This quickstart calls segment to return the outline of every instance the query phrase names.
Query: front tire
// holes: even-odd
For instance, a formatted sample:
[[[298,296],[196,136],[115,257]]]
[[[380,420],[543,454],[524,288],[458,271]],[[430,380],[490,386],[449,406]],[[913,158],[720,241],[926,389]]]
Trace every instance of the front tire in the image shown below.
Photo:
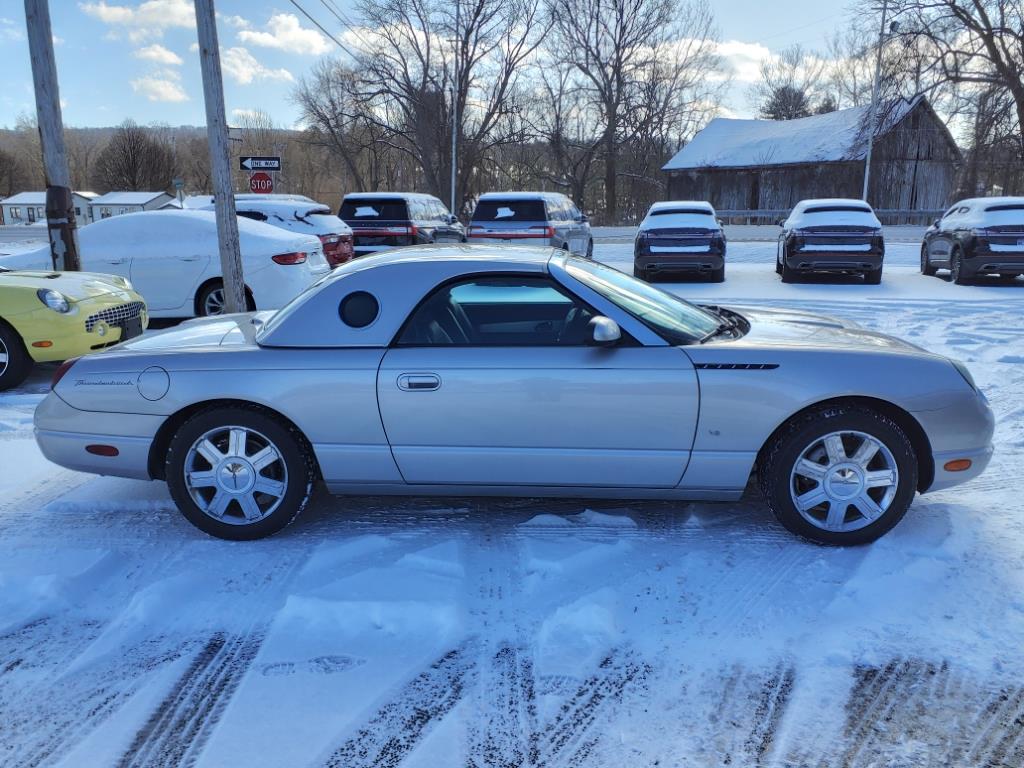
[[[33,361],[25,349],[24,344],[19,334],[8,324],[0,320],[0,391],[16,387],[26,379],[33,367]]]
[[[813,410],[792,420],[766,448],[759,472],[759,484],[768,505],[782,525],[795,534],[822,544],[835,545],[857,545],[872,542],[890,530],[902,519],[914,497],[918,479],[917,459],[908,436],[898,424],[886,416],[864,406],[838,405]]]
[[[207,534],[227,540],[252,540],[272,535],[285,527],[305,508],[313,491],[316,475],[314,461],[304,440],[297,430],[265,411],[238,406],[213,408],[199,412],[181,426],[170,443],[165,474],[171,496],[186,519]]]

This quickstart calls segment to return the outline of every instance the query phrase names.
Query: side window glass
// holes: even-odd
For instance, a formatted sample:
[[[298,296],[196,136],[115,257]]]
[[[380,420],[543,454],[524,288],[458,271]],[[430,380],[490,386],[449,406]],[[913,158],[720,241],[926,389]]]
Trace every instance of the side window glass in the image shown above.
[[[588,325],[595,312],[578,300],[566,293],[549,278],[524,276],[504,277],[487,276],[469,279],[438,288],[416,309],[403,328],[397,343],[406,346],[581,346],[585,344]]]

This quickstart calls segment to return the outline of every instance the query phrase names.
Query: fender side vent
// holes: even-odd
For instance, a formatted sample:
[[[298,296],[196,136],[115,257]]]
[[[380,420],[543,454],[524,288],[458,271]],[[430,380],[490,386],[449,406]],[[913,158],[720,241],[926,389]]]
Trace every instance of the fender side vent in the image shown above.
[[[694,367],[698,370],[772,370],[777,369],[780,365],[771,363],[696,363]]]

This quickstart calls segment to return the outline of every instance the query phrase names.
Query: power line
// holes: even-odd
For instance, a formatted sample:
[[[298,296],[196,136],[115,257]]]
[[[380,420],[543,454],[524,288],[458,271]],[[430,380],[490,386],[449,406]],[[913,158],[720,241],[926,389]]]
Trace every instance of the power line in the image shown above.
[[[324,34],[335,43],[342,50],[350,56],[355,58],[347,48],[331,33],[324,27],[295,0],[289,1],[311,22]]]

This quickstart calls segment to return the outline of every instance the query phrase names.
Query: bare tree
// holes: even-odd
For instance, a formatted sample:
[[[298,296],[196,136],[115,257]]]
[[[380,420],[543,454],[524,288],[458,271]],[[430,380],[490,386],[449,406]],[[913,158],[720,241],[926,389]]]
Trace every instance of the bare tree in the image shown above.
[[[632,109],[641,102],[642,84],[658,77],[659,58],[675,44],[693,40],[696,44],[680,62],[683,69],[694,64],[696,59],[710,59],[716,34],[710,7],[700,0],[548,0],[548,15],[553,25],[554,39],[549,47],[574,67],[599,115],[604,169],[604,215],[609,220],[616,219],[619,206],[617,193],[619,150],[629,131],[628,117]]]
[[[806,50],[799,45],[795,45],[781,51],[777,56],[766,59],[760,66],[760,80],[751,86],[750,93],[752,100],[759,105],[760,114],[767,119],[784,120],[806,117],[812,113],[813,102],[823,99],[826,94],[823,89],[826,61],[817,54]]]
[[[901,18],[900,37],[906,46],[911,43],[920,45],[930,56],[922,70],[922,77],[936,75],[942,81],[966,87],[972,96],[990,89],[1003,90],[1012,98],[1017,151],[1024,157],[1024,4],[1019,0],[894,0],[894,14]]]
[[[117,128],[107,144],[97,157],[94,179],[100,190],[156,191],[168,189],[175,174],[175,156],[173,147],[165,136],[152,129],[143,128],[131,120],[127,120]]]

